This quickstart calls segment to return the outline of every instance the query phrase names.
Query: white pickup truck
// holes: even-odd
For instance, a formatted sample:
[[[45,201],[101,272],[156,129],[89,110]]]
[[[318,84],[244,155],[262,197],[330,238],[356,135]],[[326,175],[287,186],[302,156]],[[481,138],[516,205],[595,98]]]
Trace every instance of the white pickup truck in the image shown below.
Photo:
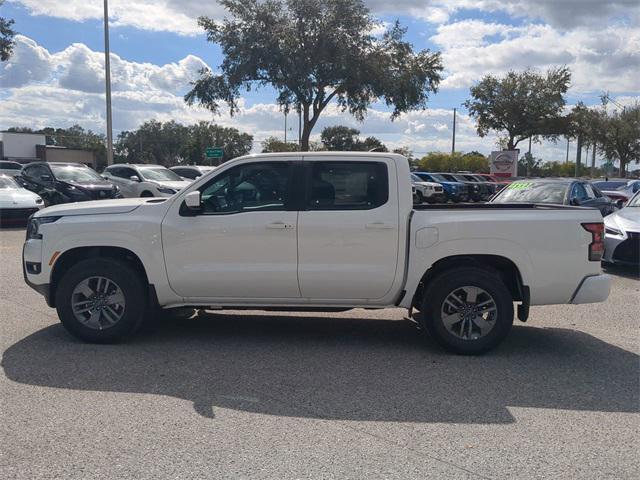
[[[325,152],[253,155],[230,161],[170,198],[108,200],[53,206],[35,213],[29,223],[23,253],[24,280],[44,296],[70,333],[88,342],[115,342],[133,333],[150,312],[177,307],[309,310],[403,307],[409,310],[436,341],[452,352],[475,355],[492,348],[505,338],[513,323],[515,302],[519,319],[526,321],[530,305],[602,302],[609,296],[610,280],[599,268],[603,247],[603,220],[597,210],[574,207],[522,204],[426,205],[413,207],[408,161],[397,154]]]

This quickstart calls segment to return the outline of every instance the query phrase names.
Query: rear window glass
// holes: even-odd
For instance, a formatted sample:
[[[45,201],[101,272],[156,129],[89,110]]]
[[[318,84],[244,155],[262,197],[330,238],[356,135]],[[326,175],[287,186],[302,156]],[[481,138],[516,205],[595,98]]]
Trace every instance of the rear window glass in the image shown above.
[[[497,197],[492,200],[492,203],[509,203],[513,202],[536,203],[544,203],[563,204],[569,184],[561,183],[521,182],[513,182],[499,193]]]
[[[388,199],[388,177],[386,164],[379,162],[312,162],[308,208],[312,210],[363,210],[376,208],[386,203]]]

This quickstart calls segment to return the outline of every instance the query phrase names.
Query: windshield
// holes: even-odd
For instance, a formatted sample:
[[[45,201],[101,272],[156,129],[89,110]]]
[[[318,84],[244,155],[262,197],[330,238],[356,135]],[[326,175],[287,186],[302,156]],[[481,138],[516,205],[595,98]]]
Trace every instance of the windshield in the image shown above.
[[[142,167],[138,169],[144,180],[161,181],[182,181],[182,178],[172,171],[163,167],[161,168],[154,168]]]
[[[631,190],[634,192],[638,191],[638,187],[640,184],[640,182],[635,182],[631,181],[617,188],[616,190],[621,191],[627,190]]]
[[[637,193],[636,195],[629,200],[626,206],[627,207],[640,207],[640,193]]]
[[[555,183],[535,182],[514,182],[502,190],[492,201],[492,203],[544,203],[563,204],[569,184],[556,182]]]
[[[54,165],[50,165],[56,179],[67,182],[93,182],[97,181],[101,182],[105,180],[96,172],[90,168],[70,165]]]
[[[596,186],[598,189],[603,190],[615,190],[620,188],[621,187],[625,187],[627,183],[626,181],[599,181],[595,182],[591,183]]]
[[[411,174],[410,177],[413,182],[421,182],[426,181],[414,174]]]
[[[20,188],[18,184],[11,178],[5,176],[1,176],[3,177],[0,177],[0,189],[16,189]]]

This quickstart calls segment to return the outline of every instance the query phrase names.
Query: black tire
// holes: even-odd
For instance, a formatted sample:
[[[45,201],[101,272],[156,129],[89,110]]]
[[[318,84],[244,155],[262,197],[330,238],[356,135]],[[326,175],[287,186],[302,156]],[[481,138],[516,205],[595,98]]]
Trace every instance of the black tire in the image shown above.
[[[153,193],[149,191],[143,191],[140,196],[141,197],[145,198],[150,197],[154,197]]]
[[[79,262],[68,270],[59,281],[55,297],[57,313],[61,322],[68,332],[77,338],[90,343],[113,343],[122,340],[131,335],[140,327],[145,317],[147,302],[146,288],[138,272],[125,263],[115,259],[88,259]],[[112,325],[102,329],[90,328],[77,319],[72,309],[72,298],[74,290],[83,280],[95,276],[104,277],[115,283],[123,293],[125,301],[124,310],[120,319]]]
[[[448,351],[458,354],[467,355],[478,355],[495,348],[508,334],[512,326],[514,317],[513,299],[510,292],[496,272],[478,267],[457,267],[442,273],[430,281],[424,295],[422,306],[421,323],[423,327],[436,342]],[[465,339],[455,335],[448,330],[443,321],[442,316],[445,300],[450,294],[464,287],[478,287],[491,296],[495,304],[496,310],[491,322],[493,326],[485,335],[472,339]]]

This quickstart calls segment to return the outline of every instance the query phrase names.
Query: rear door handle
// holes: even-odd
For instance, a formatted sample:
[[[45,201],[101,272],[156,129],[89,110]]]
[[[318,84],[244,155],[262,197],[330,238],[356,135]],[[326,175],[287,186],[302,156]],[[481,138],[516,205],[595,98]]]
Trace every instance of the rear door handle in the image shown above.
[[[273,222],[266,225],[266,229],[293,229],[294,225],[293,224],[289,224],[282,222]]]
[[[371,222],[373,223],[369,223],[365,224],[365,228],[368,229],[392,229],[396,228],[396,225],[388,223],[380,222]]]

